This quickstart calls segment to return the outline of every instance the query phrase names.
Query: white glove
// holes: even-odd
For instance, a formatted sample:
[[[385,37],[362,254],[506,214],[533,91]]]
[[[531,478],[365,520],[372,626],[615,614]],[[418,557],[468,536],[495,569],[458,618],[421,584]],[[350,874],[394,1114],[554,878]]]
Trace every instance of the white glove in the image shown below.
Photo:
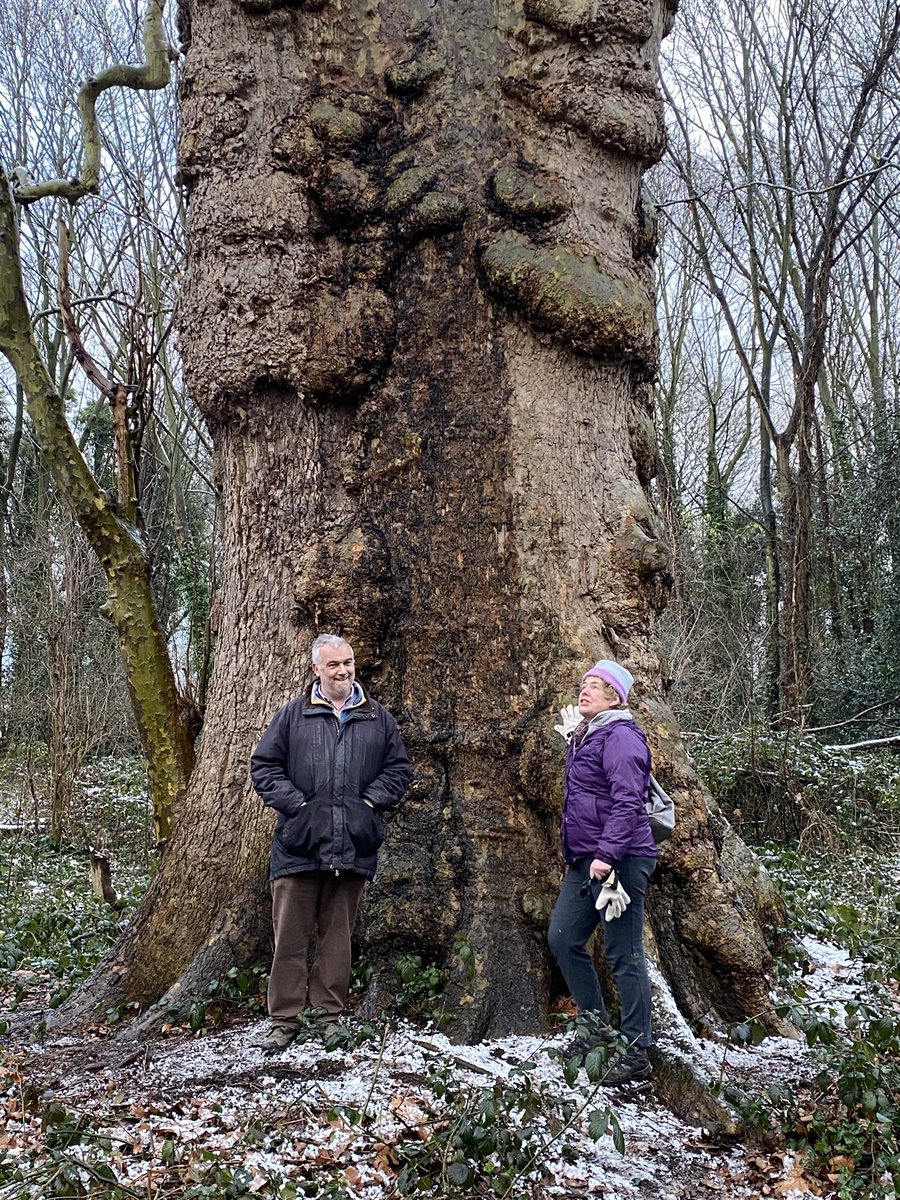
[[[609,874],[603,882],[600,892],[595,903],[595,908],[600,912],[606,907],[605,920],[609,922],[621,916],[631,901],[631,897],[617,880],[615,871],[611,870]]]
[[[581,713],[573,703],[560,709],[559,711],[561,722],[553,727],[556,732],[560,734],[564,741],[568,743],[574,731],[583,720]]]

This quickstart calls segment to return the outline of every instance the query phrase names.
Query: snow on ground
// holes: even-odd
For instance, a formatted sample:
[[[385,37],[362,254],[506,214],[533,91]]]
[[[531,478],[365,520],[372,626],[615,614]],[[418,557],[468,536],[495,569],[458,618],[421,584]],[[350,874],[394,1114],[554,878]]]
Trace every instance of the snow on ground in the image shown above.
[[[860,964],[843,949],[834,945],[818,941],[811,937],[806,937],[800,942],[808,959],[804,969],[804,983],[809,994],[821,1004],[833,1007],[841,1018],[845,1015],[845,1007],[848,1002],[863,998],[865,986],[861,980]]]
[[[181,1030],[140,1046],[62,1037],[29,1047],[9,1069],[5,1131],[0,1140],[10,1157],[42,1144],[41,1115],[54,1100],[64,1111],[91,1114],[93,1125],[113,1141],[112,1161],[120,1182],[146,1196],[162,1170],[194,1170],[193,1164],[216,1160],[252,1171],[252,1192],[278,1178],[317,1179],[335,1173],[350,1200],[376,1200],[396,1194],[396,1175],[409,1153],[439,1135],[465,1102],[453,1109],[452,1085],[472,1102],[492,1093],[496,1104],[514,1109],[511,1126],[530,1127],[528,1153],[544,1169],[543,1178],[526,1174],[510,1196],[596,1197],[600,1200],[693,1200],[706,1195],[749,1200],[768,1195],[796,1200],[813,1195],[799,1165],[790,1158],[719,1141],[707,1131],[679,1120],[657,1100],[651,1087],[611,1090],[589,1083],[583,1071],[570,1088],[558,1055],[567,1035],[504,1038],[473,1046],[454,1045],[441,1033],[396,1022],[360,1045],[326,1052],[318,1041],[297,1042],[277,1056],[267,1056],[252,1044],[266,1029],[266,1022],[251,1022],[195,1038]],[[814,1073],[804,1042],[772,1037],[756,1048],[701,1041],[695,1059],[711,1078],[768,1084],[778,1079],[796,1088]],[[860,990],[858,967],[838,949],[806,938],[805,986],[810,1000],[840,1009]],[[593,1140],[587,1131],[590,1114],[611,1106],[624,1136],[624,1155],[616,1149],[611,1131]],[[686,1035],[674,1026],[658,1036],[662,1053],[688,1054]],[[25,1080],[42,1088],[39,1105],[17,1103]],[[530,1096],[535,1110],[526,1117],[510,1102]],[[0,1197],[29,1195],[0,1186]],[[565,1104],[576,1114],[565,1128]]]
[[[806,959],[802,966],[802,980],[806,996],[805,1004],[819,1011],[823,1017],[840,1024],[845,1017],[847,1004],[864,998],[867,986],[862,978],[861,964],[840,947],[806,936],[801,943]],[[797,1085],[810,1077],[814,1072],[805,1041],[771,1037],[760,1047],[743,1047],[728,1043],[718,1048],[723,1060],[725,1076],[762,1087],[781,1080]]]
[[[444,1110],[428,1078],[444,1064],[452,1065],[452,1078],[469,1091],[517,1085],[510,1073],[517,1063],[534,1062],[528,1073],[532,1087],[543,1085],[585,1112],[572,1134],[556,1140],[540,1117],[533,1122],[540,1131],[541,1160],[554,1177],[545,1195],[587,1194],[609,1200],[629,1200],[647,1195],[695,1200],[698,1177],[716,1192],[723,1192],[723,1178],[742,1173],[742,1150],[721,1155],[706,1146],[703,1131],[686,1126],[643,1092],[628,1100],[616,1095],[613,1105],[627,1144],[624,1158],[615,1148],[609,1134],[594,1143],[584,1131],[588,1113],[614,1099],[581,1076],[571,1089],[565,1084],[559,1062],[545,1052],[565,1039],[508,1038],[474,1046],[455,1046],[439,1033],[400,1025],[384,1040],[326,1054],[317,1042],[296,1044],[274,1058],[251,1045],[267,1026],[258,1023],[194,1040],[154,1043],[138,1062],[124,1069],[112,1066],[77,1077],[67,1074],[49,1078],[44,1100],[98,1115],[108,1135],[148,1151],[170,1139],[195,1151],[207,1149],[229,1158],[239,1149],[241,1162],[257,1175],[311,1173],[330,1165],[343,1170],[358,1200],[375,1200],[390,1191],[391,1163],[378,1163],[380,1153],[421,1128],[427,1135]],[[135,1153],[120,1178],[131,1186],[145,1186],[149,1160]],[[7,1131],[19,1133],[24,1146],[39,1132],[31,1121],[17,1128],[11,1120]],[[246,1132],[251,1123],[262,1135],[258,1150],[247,1146]],[[726,1193],[749,1198],[756,1192],[743,1187]],[[64,1047],[46,1044],[45,1055],[56,1056]],[[569,1142],[568,1161],[558,1152]],[[364,1113],[359,1124],[348,1114]]]

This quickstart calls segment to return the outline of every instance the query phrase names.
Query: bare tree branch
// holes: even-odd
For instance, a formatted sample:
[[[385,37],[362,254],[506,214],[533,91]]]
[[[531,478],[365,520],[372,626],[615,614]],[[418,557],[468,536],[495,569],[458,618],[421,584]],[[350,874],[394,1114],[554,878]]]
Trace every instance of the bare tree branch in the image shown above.
[[[85,347],[78,325],[74,316],[69,278],[69,238],[67,226],[61,219],[58,224],[59,238],[59,275],[58,290],[60,309],[63,325],[74,354],[88,378],[104,396],[111,397],[117,387],[103,372]]]
[[[48,196],[58,196],[73,201],[98,192],[101,157],[101,136],[96,114],[96,102],[105,90],[115,87],[123,87],[135,90],[155,90],[165,88],[170,82],[170,62],[176,55],[166,40],[163,25],[165,0],[147,0],[143,26],[143,42],[146,61],[142,66],[115,64],[101,71],[83,84],[78,97],[84,155],[84,166],[80,176],[73,179],[55,179],[36,184],[30,183],[25,168],[18,168],[13,172],[15,180],[15,197],[19,203],[28,204]]]
[[[681,205],[701,202],[711,193],[718,195],[735,195],[752,190],[767,190],[771,192],[782,192],[798,197],[809,198],[826,195],[836,190],[840,190],[853,183],[864,180],[868,181],[888,170],[900,170],[900,160],[887,160],[881,162],[874,168],[817,188],[800,188],[763,179],[752,179],[742,183],[735,183],[725,187],[720,186],[667,200],[663,199],[654,199],[655,208],[663,209]],[[670,105],[674,105],[674,101],[668,92],[667,97]]]

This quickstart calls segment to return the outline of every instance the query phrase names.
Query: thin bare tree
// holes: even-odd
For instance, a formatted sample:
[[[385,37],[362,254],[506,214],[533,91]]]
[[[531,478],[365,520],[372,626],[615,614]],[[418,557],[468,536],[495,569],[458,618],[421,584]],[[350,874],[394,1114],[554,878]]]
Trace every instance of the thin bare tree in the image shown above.
[[[900,11],[895,3],[826,5],[808,0],[790,0],[774,5],[756,0],[692,0],[668,59],[667,87],[674,117],[670,159],[681,180],[682,195],[665,199],[670,230],[686,241],[715,303],[759,416],[759,504],[767,535],[770,639],[768,710],[774,719],[802,721],[808,700],[811,660],[815,645],[813,517],[816,493],[819,422],[825,400],[823,388],[839,266],[899,186],[896,158],[900,137],[896,90]]]
[[[15,199],[25,208],[21,224],[3,187],[3,216],[6,240],[2,289],[2,342],[28,400],[28,410],[42,451],[107,572],[107,607],[120,639],[151,786],[160,842],[169,838],[173,808],[182,797],[192,765],[207,652],[184,652],[191,636],[196,644],[207,621],[208,603],[185,616],[180,596],[203,581],[203,518],[189,497],[193,481],[205,470],[206,437],[182,400],[178,364],[169,345],[181,251],[179,191],[171,186],[172,117],[166,122],[145,102],[140,119],[115,100],[122,87],[142,99],[168,82],[172,56],[163,27],[163,5],[150,0],[144,15],[141,67],[118,65],[97,69],[76,53],[88,41],[74,38],[75,65],[90,66],[87,80],[79,90],[80,134],[70,123],[48,116],[48,100],[72,95],[70,63],[48,0],[42,22],[31,21],[31,9],[18,14],[19,31],[35,52],[15,82],[23,104],[40,88],[44,104],[22,110],[14,107],[6,124],[7,155],[30,165],[15,168]],[[72,209],[71,204],[99,191],[101,133],[96,102],[102,96],[114,119],[106,126],[111,194]],[[179,555],[153,554],[168,539],[180,539],[180,558],[194,558],[177,585],[178,596],[170,596],[172,560]],[[97,5],[95,31],[106,31],[99,52],[112,54],[118,33],[127,30],[129,43],[132,27],[122,19],[114,32],[108,22],[108,11]],[[99,392],[99,400],[74,387],[73,362],[81,366]],[[167,648],[182,643],[180,681],[176,678]],[[161,625],[156,599],[162,598],[171,621]],[[178,523],[169,525],[165,513],[181,503]],[[66,219],[57,222],[53,209],[63,199]],[[154,562],[168,561],[169,573],[155,572]],[[50,240],[61,236],[59,264]],[[55,140],[48,131],[55,125],[65,132]],[[89,470],[82,451],[90,449],[93,461]],[[188,669],[191,660],[200,665],[201,676]]]

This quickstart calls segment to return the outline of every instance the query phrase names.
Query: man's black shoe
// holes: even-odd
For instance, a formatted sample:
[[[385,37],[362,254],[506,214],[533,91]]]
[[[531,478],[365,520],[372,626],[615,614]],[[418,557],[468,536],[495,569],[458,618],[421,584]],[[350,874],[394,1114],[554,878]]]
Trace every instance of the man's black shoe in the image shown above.
[[[614,1057],[605,1071],[600,1081],[603,1086],[613,1086],[633,1082],[649,1080],[652,1075],[652,1068],[645,1050],[641,1049],[634,1049],[626,1054],[618,1054]]]
[[[275,1024],[264,1035],[255,1039],[251,1044],[256,1048],[260,1049],[269,1054],[276,1053],[285,1049],[295,1041],[301,1032],[297,1025]]]

